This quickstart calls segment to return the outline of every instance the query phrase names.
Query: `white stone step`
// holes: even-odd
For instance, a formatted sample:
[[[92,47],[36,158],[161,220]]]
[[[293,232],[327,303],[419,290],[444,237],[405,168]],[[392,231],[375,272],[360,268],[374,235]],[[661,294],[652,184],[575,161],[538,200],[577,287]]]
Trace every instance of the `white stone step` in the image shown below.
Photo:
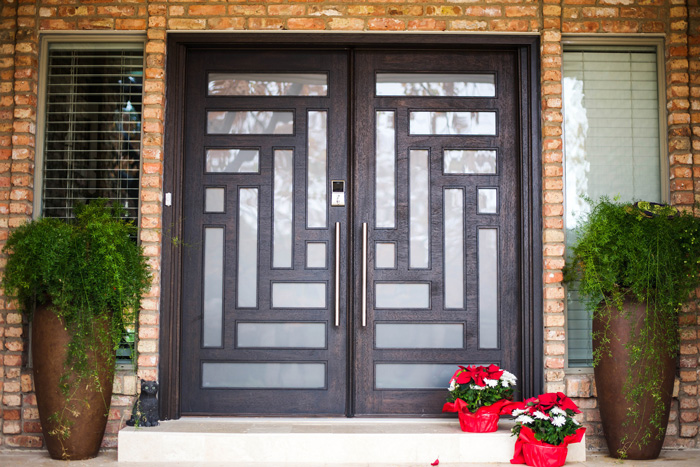
[[[148,462],[272,464],[278,463],[311,465],[316,464],[353,464],[376,465],[382,464],[405,465],[411,464],[428,465],[436,459],[440,459],[440,465],[466,463],[508,463],[512,456],[515,439],[510,432],[512,421],[501,419],[496,433],[462,433],[456,419],[441,419],[291,418],[216,418],[186,417],[178,420],[161,422],[159,427],[123,428],[118,435],[118,462]],[[568,462],[585,462],[585,437],[583,442],[569,446]]]

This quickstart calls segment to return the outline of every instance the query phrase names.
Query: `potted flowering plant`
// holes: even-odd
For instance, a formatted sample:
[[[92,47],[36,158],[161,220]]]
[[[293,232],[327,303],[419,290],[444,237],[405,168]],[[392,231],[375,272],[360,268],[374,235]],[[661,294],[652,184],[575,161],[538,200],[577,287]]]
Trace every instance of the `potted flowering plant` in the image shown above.
[[[516,408],[512,412],[516,423],[512,430],[513,435],[518,436],[515,446],[514,458],[510,460],[512,464],[524,464],[537,467],[557,467],[565,464],[568,451],[568,444],[580,442],[586,430],[573,416],[581,412],[573,401],[562,392],[543,394],[537,397],[531,398],[511,406]]]
[[[497,430],[498,421],[501,414],[511,413],[508,408],[511,403],[517,378],[511,373],[500,368],[496,365],[487,366],[460,366],[451,379],[449,387],[449,394],[443,408],[443,412],[457,412],[462,430],[469,432],[493,432]]]

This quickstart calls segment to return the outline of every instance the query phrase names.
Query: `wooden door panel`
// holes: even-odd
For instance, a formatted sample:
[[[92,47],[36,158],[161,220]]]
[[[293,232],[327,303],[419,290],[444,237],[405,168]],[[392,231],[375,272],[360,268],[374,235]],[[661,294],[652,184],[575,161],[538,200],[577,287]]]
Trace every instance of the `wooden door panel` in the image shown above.
[[[354,317],[356,394],[355,411],[357,415],[388,414],[426,415],[435,416],[440,414],[448,381],[457,364],[498,363],[521,377],[518,327],[520,314],[518,173],[520,153],[518,145],[519,111],[516,81],[517,57],[511,52],[357,51],[355,63],[356,148],[355,175],[357,192],[364,194],[356,199],[354,233],[361,236],[361,222],[369,225],[368,243],[393,242],[396,246],[396,269],[375,269],[374,248],[368,248],[367,269],[367,326],[363,327],[357,312]],[[488,74],[494,76],[495,89],[492,97],[396,96],[375,96],[375,83],[381,75],[398,77],[410,75],[409,81],[417,75],[430,73],[443,78],[459,73]],[[406,323],[461,324],[466,332],[463,348],[378,348],[376,324]],[[481,295],[494,295],[498,306],[498,341],[494,348],[484,348],[479,329],[479,229],[490,229],[482,240],[497,231],[496,294],[484,289]],[[446,307],[445,302],[445,261],[452,253],[444,248],[446,225],[444,203],[448,194],[462,197],[462,258],[464,281],[462,306]],[[411,133],[411,112],[460,112],[459,117],[478,112],[495,114],[494,131],[489,135],[439,135],[439,118],[434,119],[430,128],[435,134]],[[376,112],[393,113],[395,140],[395,226],[376,226],[378,211],[387,200],[387,193],[378,195],[376,177],[387,178],[375,156],[384,142],[374,121],[386,118]],[[412,198],[411,169],[417,174],[414,186],[427,175],[429,186],[429,260],[420,268],[412,267],[410,257],[411,230],[417,222],[425,224],[418,214],[412,219],[412,203],[420,204],[417,195]],[[444,171],[443,149],[497,150],[497,168],[493,174],[449,174]],[[413,309],[416,303],[408,298],[400,309],[380,309],[377,305],[377,285],[385,283],[406,284],[429,283],[430,299],[424,309]],[[496,215],[477,212],[478,189],[497,189],[499,202]],[[419,164],[412,167],[414,154],[421,151],[429,152],[428,175],[423,174]],[[354,268],[362,270],[362,252],[354,245]],[[362,309],[361,297],[354,296],[354,310]],[[404,347],[415,347],[408,341]],[[397,287],[399,293],[408,289]]]

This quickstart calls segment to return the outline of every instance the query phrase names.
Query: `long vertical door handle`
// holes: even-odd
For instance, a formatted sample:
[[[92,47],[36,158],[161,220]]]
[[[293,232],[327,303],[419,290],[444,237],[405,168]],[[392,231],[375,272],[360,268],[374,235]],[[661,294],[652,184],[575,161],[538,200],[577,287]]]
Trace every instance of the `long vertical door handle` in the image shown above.
[[[368,230],[367,223],[363,223],[362,226],[362,327],[365,327],[367,323],[367,252],[368,234]]]
[[[338,327],[340,323],[340,253],[341,255],[340,246],[340,222],[336,222],[335,225],[335,326]]]

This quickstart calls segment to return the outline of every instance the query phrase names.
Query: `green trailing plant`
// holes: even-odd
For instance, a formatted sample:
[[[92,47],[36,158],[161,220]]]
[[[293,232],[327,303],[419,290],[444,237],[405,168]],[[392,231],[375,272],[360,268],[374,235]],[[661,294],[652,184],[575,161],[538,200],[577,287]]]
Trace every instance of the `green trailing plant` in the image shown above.
[[[62,319],[71,336],[60,388],[66,399],[66,412],[49,415],[56,427],[54,435],[65,440],[70,434],[70,423],[67,417],[68,413],[77,411],[71,399],[76,387],[88,385],[99,392],[99,369],[90,364],[89,354],[104,349],[110,372],[114,370],[115,356],[125,330],[134,325],[142,296],[150,287],[149,267],[135,238],[137,227],[122,218],[122,208],[108,206],[106,200],[97,200],[87,205],[75,206],[75,219],[67,221],[51,218],[42,218],[22,225],[11,233],[3,250],[8,256],[2,283],[6,295],[15,298],[30,321],[37,304],[49,304],[53,312]],[[105,401],[107,410],[111,401]]]
[[[596,204],[591,203],[592,211],[576,230],[577,239],[572,248],[565,274],[566,282],[577,281],[577,287],[593,317],[608,323],[613,310],[623,313],[623,304],[626,299],[633,299],[645,305],[646,314],[641,331],[628,345],[630,356],[630,368],[635,368],[635,374],[626,375],[623,392],[633,409],[627,418],[628,425],[639,428],[636,438],[627,440],[623,444],[635,443],[641,447],[650,437],[653,430],[639,427],[641,398],[650,394],[655,402],[652,410],[651,425],[662,437],[666,428],[660,425],[665,411],[661,398],[662,368],[661,361],[666,356],[677,357],[679,348],[679,313],[700,281],[700,220],[690,212],[681,212],[674,207],[646,202],[630,204],[603,198]],[[598,363],[603,355],[609,355],[610,335],[604,330],[594,336],[599,344],[594,351],[594,366]]]

